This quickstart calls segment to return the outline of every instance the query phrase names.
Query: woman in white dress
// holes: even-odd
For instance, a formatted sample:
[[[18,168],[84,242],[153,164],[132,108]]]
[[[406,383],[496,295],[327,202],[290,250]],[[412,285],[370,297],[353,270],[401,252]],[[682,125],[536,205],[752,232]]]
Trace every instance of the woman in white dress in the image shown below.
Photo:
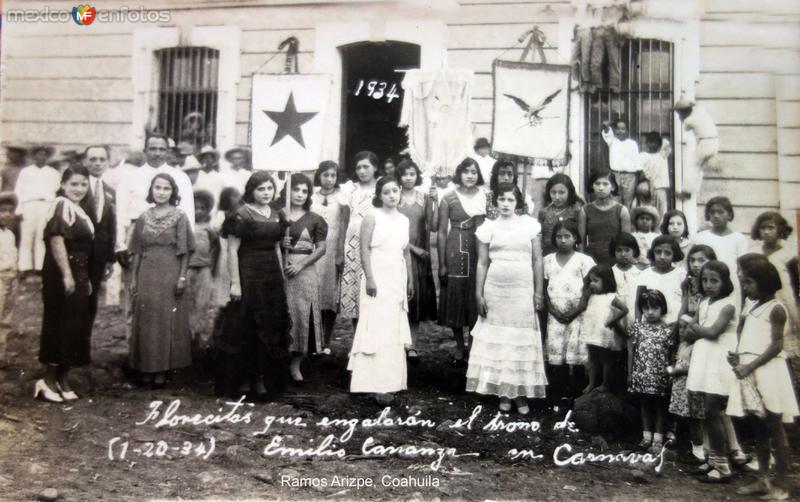
[[[352,371],[350,391],[354,393],[375,393],[378,401],[385,404],[391,401],[391,394],[407,388],[406,348],[412,344],[407,314],[408,310],[408,298],[414,294],[408,243],[409,239],[409,219],[397,210],[400,199],[401,188],[394,177],[383,177],[376,184],[372,205],[376,208],[364,216],[361,226],[361,261],[363,273],[360,285],[360,316],[355,333],[347,370]]]
[[[498,187],[494,202],[500,215],[497,220],[487,220],[475,231],[478,242],[478,256],[476,295],[479,317],[474,329],[467,373],[466,391],[500,396],[500,411],[510,411],[512,398],[519,412],[524,415],[529,412],[527,398],[544,398],[547,385],[540,332],[535,311],[542,308],[544,292],[539,222],[525,215],[515,215],[515,209],[522,206],[520,194],[511,184],[502,184]]]

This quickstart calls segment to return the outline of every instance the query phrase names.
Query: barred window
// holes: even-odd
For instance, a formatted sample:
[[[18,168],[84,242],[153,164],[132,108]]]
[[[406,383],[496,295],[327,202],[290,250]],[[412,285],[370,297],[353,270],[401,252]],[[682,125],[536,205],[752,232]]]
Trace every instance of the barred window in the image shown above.
[[[198,149],[203,145],[209,144],[215,146],[218,93],[219,50],[203,47],[175,47],[156,51],[156,79],[158,83],[154,108],[150,111],[157,114],[151,119],[151,128],[172,138],[177,142],[189,142]]]
[[[640,151],[644,151],[644,135],[651,131],[658,132],[674,145],[673,116],[673,68],[674,60],[673,43],[648,39],[628,39],[621,46],[621,84],[619,94],[606,88],[598,90],[595,94],[585,93],[584,121],[586,141],[584,155],[587,178],[590,170],[609,166],[608,148],[601,136],[602,122],[607,120],[613,122],[618,116],[626,122],[630,135],[639,145]],[[674,160],[669,156],[670,182],[674,193]]]

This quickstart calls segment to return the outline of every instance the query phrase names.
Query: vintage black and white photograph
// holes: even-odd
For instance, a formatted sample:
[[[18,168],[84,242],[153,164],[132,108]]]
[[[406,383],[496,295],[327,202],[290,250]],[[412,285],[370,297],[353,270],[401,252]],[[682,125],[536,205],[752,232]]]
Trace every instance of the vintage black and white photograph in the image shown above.
[[[788,500],[800,498],[800,346],[798,238],[800,198],[800,3],[792,0],[3,0],[0,8],[0,501],[466,500]]]

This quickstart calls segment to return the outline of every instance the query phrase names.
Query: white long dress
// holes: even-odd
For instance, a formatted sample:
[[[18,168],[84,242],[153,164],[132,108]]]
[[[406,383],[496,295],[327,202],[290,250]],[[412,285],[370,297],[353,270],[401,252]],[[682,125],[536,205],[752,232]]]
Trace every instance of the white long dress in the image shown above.
[[[541,225],[529,216],[514,216],[510,219],[486,220],[476,231],[476,238],[489,245],[490,264],[484,286],[484,295],[488,310],[487,317],[480,317],[472,332],[473,340],[469,358],[466,391],[512,398],[521,397],[544,397],[547,383],[544,366],[541,336],[533,304],[534,287],[532,268],[532,251],[531,240],[539,234]]]
[[[405,347],[412,344],[407,314],[407,272],[404,254],[409,238],[409,220],[399,212],[389,214],[377,208],[373,213],[375,222],[370,249],[372,270],[378,294],[374,297],[366,295],[366,281],[362,274],[360,289],[360,315],[347,368],[352,372],[350,392],[387,393],[407,389],[407,373]]]

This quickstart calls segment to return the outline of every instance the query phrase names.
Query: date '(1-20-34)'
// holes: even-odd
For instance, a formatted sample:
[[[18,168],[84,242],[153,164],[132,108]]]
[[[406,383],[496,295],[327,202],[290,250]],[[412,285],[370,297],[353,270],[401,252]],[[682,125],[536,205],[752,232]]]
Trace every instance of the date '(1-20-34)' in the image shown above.
[[[129,440],[121,441],[121,437],[115,437],[109,440],[108,447],[108,456],[109,460],[125,460],[131,454],[141,457],[148,458],[161,458],[169,456],[193,456],[207,460],[215,449],[215,441],[214,437],[210,437],[207,444],[203,441],[196,442],[186,441],[173,445],[165,441],[161,440],[154,442],[150,441],[142,442],[141,446],[131,446]]]

